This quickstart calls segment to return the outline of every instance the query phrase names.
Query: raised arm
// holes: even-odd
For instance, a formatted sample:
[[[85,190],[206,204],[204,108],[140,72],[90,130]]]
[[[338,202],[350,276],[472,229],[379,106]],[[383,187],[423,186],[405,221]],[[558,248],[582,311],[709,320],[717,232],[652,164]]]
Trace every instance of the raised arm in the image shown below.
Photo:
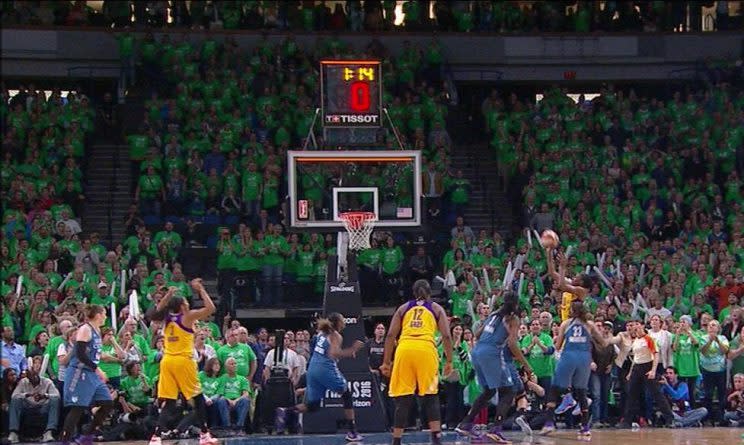
[[[604,348],[608,345],[608,342],[596,327],[593,323],[589,322],[586,325],[592,337],[597,345]]]
[[[197,295],[198,294],[204,303],[204,307],[190,310],[184,317],[184,319],[186,326],[190,326],[195,320],[203,320],[209,317],[215,312],[216,308],[210,296],[204,287],[201,278],[196,278],[191,281],[191,285]]]
[[[169,287],[168,290],[158,303],[156,307],[156,313],[160,314],[164,314],[165,311],[170,300],[175,293],[177,289],[176,287]]]
[[[560,282],[560,276],[555,267],[555,262],[553,256],[553,248],[546,248],[545,251],[546,254],[547,268],[548,275],[556,282]]]
[[[580,299],[584,298],[588,292],[588,290],[580,286],[575,286],[566,279],[565,275],[567,262],[567,258],[563,254],[559,254],[559,262],[560,260],[559,269],[558,286],[559,290],[570,293]]]

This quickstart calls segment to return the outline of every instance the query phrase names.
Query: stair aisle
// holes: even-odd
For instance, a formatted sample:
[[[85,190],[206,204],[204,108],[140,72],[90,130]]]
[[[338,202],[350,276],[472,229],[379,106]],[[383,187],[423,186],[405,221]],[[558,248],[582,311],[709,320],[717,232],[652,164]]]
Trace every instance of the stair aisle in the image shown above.
[[[132,201],[132,196],[130,190],[131,179],[127,147],[123,145],[95,144],[92,148],[86,174],[88,181],[88,188],[86,196],[86,206],[83,217],[83,226],[87,232],[98,232],[103,243],[112,248],[124,239],[125,232],[124,218]]]
[[[468,206],[464,215],[465,221],[475,232],[485,229],[490,233],[494,230],[499,231],[503,237],[507,238],[511,230],[513,217],[506,193],[502,188],[502,181],[499,177],[497,161],[493,157],[486,144],[458,145],[452,156],[452,166],[454,170],[463,170],[463,174],[471,182],[471,189]]]

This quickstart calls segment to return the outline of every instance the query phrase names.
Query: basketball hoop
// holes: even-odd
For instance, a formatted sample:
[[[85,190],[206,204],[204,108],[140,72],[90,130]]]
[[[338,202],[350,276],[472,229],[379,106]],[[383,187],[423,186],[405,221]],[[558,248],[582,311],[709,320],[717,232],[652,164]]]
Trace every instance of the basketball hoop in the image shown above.
[[[357,251],[370,248],[370,236],[373,230],[376,217],[375,213],[369,212],[353,211],[355,212],[348,212],[340,213],[339,216],[343,222],[348,234],[348,249]]]

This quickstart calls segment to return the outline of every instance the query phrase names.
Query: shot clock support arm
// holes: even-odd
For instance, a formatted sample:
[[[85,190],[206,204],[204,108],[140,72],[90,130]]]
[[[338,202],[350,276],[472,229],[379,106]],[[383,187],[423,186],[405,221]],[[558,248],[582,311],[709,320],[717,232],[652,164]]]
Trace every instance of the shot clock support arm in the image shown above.
[[[316,123],[318,115],[319,115],[321,110],[320,108],[316,108],[309,130],[307,137],[305,139],[303,146],[303,150],[307,150],[307,145],[311,139],[316,150],[318,149],[318,145],[316,139],[314,135],[314,127]]]
[[[390,124],[400,149],[403,150],[404,148],[400,139],[398,131],[389,115],[387,108],[383,108],[383,111],[388,120]]]

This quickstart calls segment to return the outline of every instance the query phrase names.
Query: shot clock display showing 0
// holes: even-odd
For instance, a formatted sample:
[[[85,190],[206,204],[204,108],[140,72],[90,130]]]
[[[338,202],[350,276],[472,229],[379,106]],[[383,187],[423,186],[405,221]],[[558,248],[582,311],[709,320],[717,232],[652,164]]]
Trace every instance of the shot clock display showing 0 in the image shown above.
[[[382,123],[382,102],[381,65],[380,61],[358,61],[325,60],[321,62],[321,97],[323,126],[328,127],[380,127]]]

